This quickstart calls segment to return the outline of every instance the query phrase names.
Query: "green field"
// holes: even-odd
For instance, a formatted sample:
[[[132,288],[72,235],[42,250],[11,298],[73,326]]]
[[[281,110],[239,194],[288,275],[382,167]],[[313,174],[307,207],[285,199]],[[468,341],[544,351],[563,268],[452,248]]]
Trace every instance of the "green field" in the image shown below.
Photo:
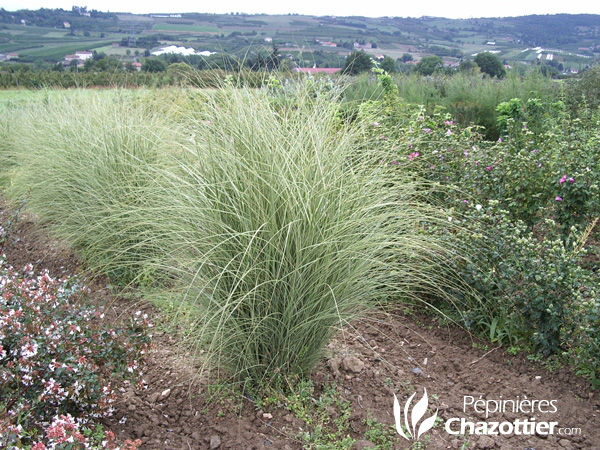
[[[47,33],[42,37],[46,38],[57,39],[65,38],[67,34],[67,32],[58,31],[54,31],[52,32]]]
[[[68,42],[56,42],[47,44],[31,50],[24,50],[21,52],[24,56],[35,57],[42,57],[50,59],[55,59],[59,60],[64,58],[65,55],[74,53],[77,51],[88,51],[111,44],[115,40],[91,40],[93,41],[76,42],[78,43]]]
[[[204,26],[190,25],[176,24],[161,23],[153,25],[153,30],[158,31],[178,32],[207,33],[218,33],[219,31],[217,27],[211,26]]]

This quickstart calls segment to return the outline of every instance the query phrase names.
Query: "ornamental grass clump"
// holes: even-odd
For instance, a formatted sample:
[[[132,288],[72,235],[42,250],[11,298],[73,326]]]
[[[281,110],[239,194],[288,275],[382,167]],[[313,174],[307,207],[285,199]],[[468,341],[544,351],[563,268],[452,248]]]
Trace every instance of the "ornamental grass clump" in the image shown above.
[[[213,361],[230,375],[257,383],[308,374],[321,355],[324,347],[339,328],[384,300],[405,298],[443,286],[442,280],[436,279],[437,268],[446,255],[434,237],[421,232],[428,221],[436,220],[434,211],[418,201],[420,186],[415,182],[390,177],[389,170],[360,143],[364,128],[359,122],[349,125],[339,121],[339,95],[330,85],[322,92],[310,81],[310,90],[296,85],[292,100],[280,102],[278,89],[257,90],[226,88],[206,95],[202,108],[189,114],[187,122],[193,135],[158,182],[163,186],[151,213],[163,229],[159,244],[169,256],[161,270],[180,280],[178,301],[189,320],[186,325],[191,341],[215,357]]]
[[[42,102],[33,102],[17,111],[11,121],[12,138],[10,147],[2,152],[14,162],[9,174],[10,182],[7,191],[9,198],[16,202],[27,199],[28,211],[35,213],[43,224],[48,224],[52,233],[77,249],[89,268],[112,275],[114,280],[123,283],[130,282],[144,273],[143,263],[154,256],[152,222],[135,214],[137,209],[146,202],[154,182],[153,169],[160,164],[175,127],[150,98],[138,92],[117,91],[75,91],[53,96]]]

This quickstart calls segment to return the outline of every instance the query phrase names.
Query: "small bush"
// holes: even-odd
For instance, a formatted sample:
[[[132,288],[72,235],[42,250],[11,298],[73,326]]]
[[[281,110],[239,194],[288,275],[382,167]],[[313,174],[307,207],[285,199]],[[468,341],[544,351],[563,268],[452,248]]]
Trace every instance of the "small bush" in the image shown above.
[[[500,210],[496,201],[490,201],[489,206],[475,205],[465,206],[465,211],[460,216],[463,220],[459,231],[464,248],[464,253],[471,256],[462,273],[468,281],[486,300],[483,310],[479,299],[464,311],[465,322],[471,328],[488,330],[495,318],[497,333],[503,333],[507,339],[497,339],[500,335],[490,336],[495,340],[513,342],[520,339],[531,344],[546,355],[558,352],[569,347],[571,329],[582,320],[577,312],[592,293],[593,275],[582,267],[581,261],[584,255],[585,238],[574,235],[567,244],[562,241],[560,227],[548,219],[544,231],[544,238],[538,238],[521,222],[512,222],[507,211]],[[597,327],[591,322],[589,326]]]
[[[136,379],[140,374],[140,362],[148,348],[147,319],[138,312],[127,328],[108,328],[101,323],[103,313],[87,305],[86,289],[74,279],[54,279],[46,272],[35,276],[31,264],[19,273],[0,259],[0,285],[2,292],[0,299],[0,386],[3,395],[0,404],[0,431],[4,428],[0,442],[4,446],[33,442],[42,438],[37,430],[43,430],[45,424],[62,420],[60,416],[71,417],[68,422],[91,426],[95,419],[109,414],[115,397],[115,382],[124,378]]]

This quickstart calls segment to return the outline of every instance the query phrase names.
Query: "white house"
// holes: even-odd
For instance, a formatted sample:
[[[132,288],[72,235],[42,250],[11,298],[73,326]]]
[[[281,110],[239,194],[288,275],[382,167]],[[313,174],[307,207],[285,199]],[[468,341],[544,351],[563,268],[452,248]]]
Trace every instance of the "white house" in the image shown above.
[[[89,51],[76,51],[75,55],[81,60],[84,61],[93,57],[93,53]]]

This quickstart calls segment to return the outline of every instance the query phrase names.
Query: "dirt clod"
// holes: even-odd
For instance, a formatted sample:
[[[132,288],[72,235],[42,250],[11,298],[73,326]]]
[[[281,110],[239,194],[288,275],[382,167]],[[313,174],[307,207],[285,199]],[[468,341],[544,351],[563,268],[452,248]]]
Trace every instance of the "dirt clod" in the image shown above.
[[[213,450],[219,448],[221,445],[221,440],[219,436],[217,435],[211,435],[210,440],[210,449]]]
[[[360,373],[365,367],[365,363],[358,358],[354,356],[349,356],[344,358],[342,362],[342,366],[345,371],[356,373]]]

